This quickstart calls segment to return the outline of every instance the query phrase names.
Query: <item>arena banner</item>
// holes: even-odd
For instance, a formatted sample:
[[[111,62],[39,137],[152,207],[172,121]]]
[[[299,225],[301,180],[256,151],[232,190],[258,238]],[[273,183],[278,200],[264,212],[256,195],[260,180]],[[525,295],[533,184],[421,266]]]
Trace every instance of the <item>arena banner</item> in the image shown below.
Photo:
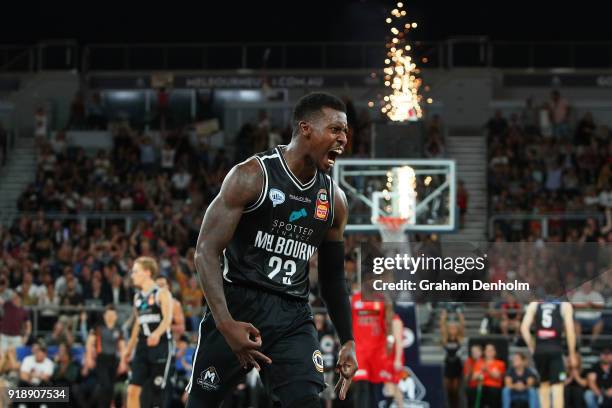
[[[177,89],[260,89],[265,87],[286,89],[297,88],[317,89],[350,86],[373,86],[380,85],[379,76],[372,77],[371,73],[342,75],[328,73],[319,75],[315,74],[302,75],[298,74],[286,75],[275,74],[271,75],[256,74],[246,75],[229,75],[225,74],[215,75],[211,74],[173,75],[173,81],[168,86]],[[153,87],[153,78],[158,74],[148,75],[90,75],[89,86],[95,89],[147,89]]]
[[[503,77],[503,86],[510,87],[579,87],[602,88],[608,88],[612,87],[612,77],[609,73],[603,74],[551,74],[505,74]]]

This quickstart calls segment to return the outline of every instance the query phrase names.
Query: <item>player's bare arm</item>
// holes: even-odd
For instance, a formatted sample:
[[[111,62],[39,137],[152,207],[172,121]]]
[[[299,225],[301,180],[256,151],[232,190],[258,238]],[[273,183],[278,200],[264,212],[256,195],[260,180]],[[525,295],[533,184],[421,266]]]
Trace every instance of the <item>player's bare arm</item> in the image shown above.
[[[568,350],[570,367],[574,367],[577,366],[576,345],[576,339],[574,323],[573,314],[573,308],[570,302],[563,302],[561,308],[561,312],[564,322],[565,331]]]
[[[348,208],[345,195],[339,187],[335,186],[334,222],[332,226],[327,233],[325,241],[319,249],[319,280],[321,291],[321,295],[327,307],[330,318],[338,333],[342,345],[340,350],[336,370],[341,374],[335,390],[341,400],[345,399],[347,391],[358,368],[355,352],[355,343],[352,333],[351,310],[348,291],[346,285],[344,270],[344,231],[348,218]]]
[[[173,298],[173,317],[171,327],[172,333],[175,338],[179,338],[185,331],[185,319],[183,311],[180,302]]]
[[[520,331],[523,338],[532,355],[535,349],[535,345],[534,340],[531,334],[530,329],[535,317],[537,306],[537,302],[530,302],[527,308],[521,324]]]
[[[160,337],[166,333],[169,329],[172,322],[173,301],[170,293],[167,289],[163,289],[159,292],[158,296],[162,313],[162,320],[156,329],[148,336],[147,341],[147,346],[152,347],[159,345]]]
[[[138,322],[137,312],[134,307],[133,315],[132,320],[133,318],[131,335],[126,347],[122,356],[123,361],[126,363],[128,362],[138,341],[138,337],[140,329],[140,325]]]
[[[199,280],[216,325],[237,357],[241,365],[245,368],[250,365],[259,368],[257,360],[272,363],[269,358],[258,351],[262,343],[259,331],[250,323],[235,321],[229,313],[223,287],[222,273],[219,259],[227,245],[230,241],[239,222],[245,207],[257,200],[262,190],[263,180],[261,169],[255,159],[251,159],[234,167],[227,176],[224,181],[220,192],[210,205],[205,214],[201,227],[197,242],[194,260]]]

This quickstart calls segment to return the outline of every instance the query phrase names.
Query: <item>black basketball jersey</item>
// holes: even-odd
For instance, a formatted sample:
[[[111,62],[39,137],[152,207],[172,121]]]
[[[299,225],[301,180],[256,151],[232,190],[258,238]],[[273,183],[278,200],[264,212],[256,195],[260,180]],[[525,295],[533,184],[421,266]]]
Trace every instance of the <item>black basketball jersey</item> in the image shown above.
[[[159,294],[161,290],[160,286],[155,285],[149,292],[145,293],[138,290],[134,297],[134,307],[136,308],[138,323],[140,326],[139,337],[139,341],[144,341],[160,324],[163,318],[162,311],[159,299]],[[171,331],[168,329],[165,336],[160,336],[160,340],[164,338],[171,339]]]
[[[564,324],[561,312],[561,302],[543,302],[538,304],[535,318],[536,320],[536,340],[535,353],[557,353],[562,352],[562,334],[564,330]]]
[[[310,181],[303,183],[291,172],[282,154],[282,145],[254,157],[261,167],[264,177],[263,187],[258,199],[253,203],[245,208],[234,234],[223,254],[222,262],[224,279],[229,282],[251,286],[288,296],[306,300],[309,292],[308,269],[308,261],[322,242],[333,222],[334,214],[334,186],[330,176],[318,170]]]

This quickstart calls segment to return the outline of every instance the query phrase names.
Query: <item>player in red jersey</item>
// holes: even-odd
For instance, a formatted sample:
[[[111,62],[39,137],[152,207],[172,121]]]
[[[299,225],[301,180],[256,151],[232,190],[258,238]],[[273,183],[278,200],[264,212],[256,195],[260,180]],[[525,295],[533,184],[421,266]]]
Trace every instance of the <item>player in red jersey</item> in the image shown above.
[[[405,375],[404,368],[405,363],[403,345],[403,332],[404,326],[400,316],[394,313],[391,326],[391,336],[387,336],[387,345],[384,366],[378,376],[384,381],[384,386],[383,395],[393,397],[398,408],[403,407],[403,395],[398,385]]]
[[[392,306],[382,301],[363,301],[361,291],[355,291],[351,300],[352,311],[353,331],[356,340],[355,348],[359,368],[354,377],[356,407],[372,408],[374,393],[370,384],[380,384],[385,381],[379,375],[386,363],[385,352],[387,341],[387,334],[391,333],[390,324],[393,314]]]

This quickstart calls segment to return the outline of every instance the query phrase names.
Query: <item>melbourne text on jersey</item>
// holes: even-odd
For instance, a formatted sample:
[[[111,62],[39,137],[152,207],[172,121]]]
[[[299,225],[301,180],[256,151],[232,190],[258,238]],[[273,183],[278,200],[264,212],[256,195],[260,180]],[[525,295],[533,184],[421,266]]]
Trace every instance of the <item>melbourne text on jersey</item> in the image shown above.
[[[262,231],[258,231],[255,240],[254,246],[257,248],[261,248],[271,253],[280,254],[305,261],[308,261],[317,249],[315,246],[289,238],[286,238],[272,234],[266,233]]]

